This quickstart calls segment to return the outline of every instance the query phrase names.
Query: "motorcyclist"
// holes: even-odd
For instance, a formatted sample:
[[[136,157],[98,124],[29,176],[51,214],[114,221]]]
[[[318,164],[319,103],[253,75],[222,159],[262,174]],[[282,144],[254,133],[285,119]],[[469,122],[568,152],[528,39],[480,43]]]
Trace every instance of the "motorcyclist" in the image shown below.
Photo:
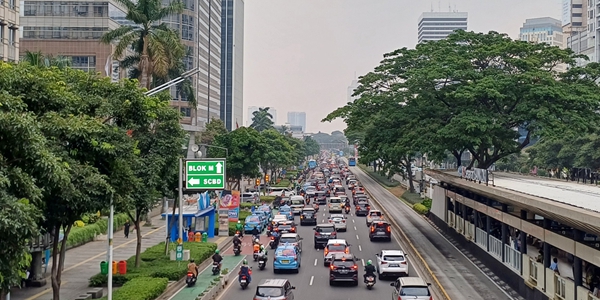
[[[255,239],[259,239],[258,238],[260,234],[260,232],[257,226],[255,226],[252,230],[252,234]]]
[[[221,269],[222,261],[223,259],[221,255],[220,254],[220,250],[216,248],[215,253],[212,257],[214,263],[215,262],[219,264],[219,269]]]
[[[272,236],[273,240],[272,238],[272,243],[274,243],[273,247],[276,247],[279,241],[279,233],[277,231],[273,231]]]
[[[242,222],[238,220],[237,224],[236,225],[236,231],[239,231],[240,236],[244,237],[243,236],[244,228],[242,224],[240,223]]]
[[[193,273],[194,277],[197,277],[198,273],[198,267],[195,263],[194,259],[191,259],[189,264],[188,265],[188,272],[189,272]]]
[[[245,275],[247,278],[247,283],[249,284],[251,281],[251,273],[250,268],[248,265],[248,261],[245,259],[244,259],[240,268],[240,271],[238,272],[239,278],[238,276],[238,281],[242,281],[241,280],[242,275]]]
[[[237,232],[234,236],[232,243],[233,243],[234,247],[239,246],[242,244],[241,238],[240,240],[238,233],[237,235]]]
[[[253,249],[253,253],[259,253],[260,251],[260,249],[262,245],[260,244],[260,240],[258,239],[257,238],[254,242]]]
[[[345,211],[347,215],[350,211],[350,205],[348,204],[345,205]]]
[[[364,269],[365,274],[363,275],[365,284],[367,280],[367,277],[371,276],[375,278],[377,277],[375,275],[376,269],[372,264],[372,260],[368,260],[366,265]]]

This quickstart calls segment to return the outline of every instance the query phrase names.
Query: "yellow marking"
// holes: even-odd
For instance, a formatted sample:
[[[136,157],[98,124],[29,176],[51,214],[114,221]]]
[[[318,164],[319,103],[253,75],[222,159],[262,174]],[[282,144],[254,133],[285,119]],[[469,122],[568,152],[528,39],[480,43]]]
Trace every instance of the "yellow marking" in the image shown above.
[[[63,275],[66,272],[74,269],[99,257],[105,255],[106,255],[107,251],[105,251],[101,253],[85,260],[70,267],[62,270]],[[27,300],[34,300],[38,298],[51,291],[53,289],[49,288],[33,296],[26,299]],[[113,249],[117,249],[129,244],[137,241],[137,239],[133,239],[131,240],[126,242],[120,245],[113,248]],[[160,230],[161,230],[165,227],[164,225],[151,231],[141,236],[144,237]],[[67,283],[67,281],[64,281],[61,285],[62,287],[62,285]]]
[[[410,240],[406,234],[396,222],[393,218],[388,219],[395,225],[400,233],[406,241],[413,251],[414,251],[425,267],[427,271],[432,277],[439,289],[445,299],[452,300],[448,294],[441,284],[436,276],[431,269],[428,264]],[[380,205],[380,209],[384,211],[386,215],[390,215],[390,214],[381,203],[379,203],[373,195],[365,188],[364,190]],[[362,172],[366,175],[370,177],[366,172]],[[380,183],[375,182],[376,185]],[[372,177],[371,180],[375,181]]]

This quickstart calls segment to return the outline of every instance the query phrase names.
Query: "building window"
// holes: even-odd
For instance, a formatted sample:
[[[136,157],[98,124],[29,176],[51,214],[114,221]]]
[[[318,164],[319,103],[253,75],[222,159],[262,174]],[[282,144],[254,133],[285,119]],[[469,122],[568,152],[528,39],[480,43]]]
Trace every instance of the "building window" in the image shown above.
[[[574,13],[573,12],[572,17],[582,17],[582,13]]]
[[[25,26],[23,29],[23,37],[31,39],[99,39],[104,33],[108,31],[108,27],[39,27]]]
[[[96,70],[96,56],[72,56],[71,58],[72,68],[80,70],[87,72],[95,72]]]
[[[575,26],[582,26],[582,22],[573,22],[572,25]]]
[[[182,16],[181,27],[181,35],[183,40],[194,41],[194,36],[195,32],[194,27],[195,29],[194,22],[194,17],[183,14]]]
[[[582,4],[574,4],[573,3],[572,8],[582,8]]]
[[[191,117],[191,109],[188,107],[182,107],[181,106],[180,111],[182,115],[182,116],[187,117]]]
[[[81,17],[108,17],[108,2],[55,2],[49,1],[45,2],[31,1],[24,1],[24,16],[58,16]],[[92,12],[90,15],[89,11],[90,5]]]
[[[10,46],[15,46],[16,40],[16,29],[9,28],[9,31],[8,42]]]

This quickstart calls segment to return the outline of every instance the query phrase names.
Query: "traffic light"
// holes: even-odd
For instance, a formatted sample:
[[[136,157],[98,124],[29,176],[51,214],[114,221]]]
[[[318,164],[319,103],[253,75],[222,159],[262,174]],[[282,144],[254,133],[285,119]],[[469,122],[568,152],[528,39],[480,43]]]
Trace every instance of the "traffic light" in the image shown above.
[[[265,176],[265,182],[268,183],[270,179],[270,177],[267,173]]]
[[[260,183],[261,180],[257,178],[255,181],[257,187],[258,185],[259,187]]]

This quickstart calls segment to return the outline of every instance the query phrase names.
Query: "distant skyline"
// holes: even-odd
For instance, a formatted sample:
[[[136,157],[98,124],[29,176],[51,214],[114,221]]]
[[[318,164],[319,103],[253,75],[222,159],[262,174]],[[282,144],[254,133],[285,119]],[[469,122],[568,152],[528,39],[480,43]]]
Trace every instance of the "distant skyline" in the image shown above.
[[[244,105],[249,106],[267,106],[277,108],[280,115],[292,111],[303,111],[307,113],[307,132],[329,132],[345,129],[345,124],[340,120],[330,123],[319,122],[330,112],[346,104],[348,87],[352,80],[373,70],[382,59],[384,54],[403,47],[414,48],[417,42],[417,24],[420,14],[433,10],[447,12],[451,9],[468,13],[468,29],[477,32],[495,31],[508,34],[513,39],[519,38],[519,29],[527,19],[542,17],[562,18],[562,0],[505,0],[501,1],[457,0],[451,2],[409,1],[391,0],[253,0],[245,2],[244,79]],[[245,124],[250,116],[245,114]]]

